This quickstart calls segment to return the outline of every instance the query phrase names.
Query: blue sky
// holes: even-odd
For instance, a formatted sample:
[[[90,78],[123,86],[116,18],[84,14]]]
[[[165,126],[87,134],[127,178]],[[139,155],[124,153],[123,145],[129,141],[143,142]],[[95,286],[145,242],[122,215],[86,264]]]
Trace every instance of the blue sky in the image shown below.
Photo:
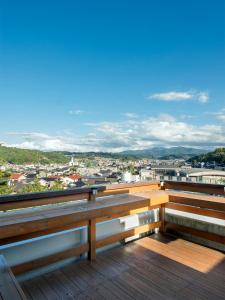
[[[218,0],[191,0],[181,1],[177,0],[105,1],[0,1],[0,141],[7,145],[34,149],[85,151],[119,151],[127,149],[142,149],[157,146],[171,146],[178,145],[200,147],[225,146],[225,2]]]

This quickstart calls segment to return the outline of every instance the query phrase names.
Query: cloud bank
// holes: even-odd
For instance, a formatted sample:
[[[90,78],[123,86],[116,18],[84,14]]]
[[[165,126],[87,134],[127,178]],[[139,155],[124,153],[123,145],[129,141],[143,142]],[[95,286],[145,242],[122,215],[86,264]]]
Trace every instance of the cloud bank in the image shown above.
[[[194,100],[199,102],[204,103],[208,102],[209,98],[209,96],[208,92],[204,91],[198,91],[192,90],[194,91],[187,91],[181,92],[173,91],[157,93],[151,95],[147,97],[147,99],[151,100],[168,101],[166,102],[175,101],[181,101]]]
[[[86,124],[89,128],[89,134],[83,135],[74,135],[70,133],[55,136],[44,133],[34,132],[13,132],[7,133],[15,138],[19,142],[5,145],[23,148],[44,150],[73,151],[83,152],[92,151],[96,151],[117,152],[129,149],[138,150],[150,148],[156,146],[181,146],[204,147],[208,147],[225,146],[225,122],[215,125],[207,124],[199,126],[190,124],[179,120],[170,115],[162,114],[156,117],[151,117],[143,119],[127,119],[121,122],[99,122]]]

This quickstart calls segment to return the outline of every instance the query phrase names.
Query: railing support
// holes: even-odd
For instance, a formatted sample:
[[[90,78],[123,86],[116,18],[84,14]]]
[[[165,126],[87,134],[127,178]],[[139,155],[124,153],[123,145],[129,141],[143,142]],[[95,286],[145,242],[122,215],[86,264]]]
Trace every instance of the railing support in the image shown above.
[[[159,218],[161,222],[160,232],[164,233],[165,231],[165,204],[161,204],[161,207],[159,213]]]
[[[87,200],[91,201],[95,201],[97,196],[98,190],[97,188],[91,188],[91,192],[89,192],[89,199]]]
[[[91,219],[90,221],[89,219],[88,232],[88,240],[89,244],[88,259],[91,261],[95,261],[96,259],[96,221],[95,219]]]

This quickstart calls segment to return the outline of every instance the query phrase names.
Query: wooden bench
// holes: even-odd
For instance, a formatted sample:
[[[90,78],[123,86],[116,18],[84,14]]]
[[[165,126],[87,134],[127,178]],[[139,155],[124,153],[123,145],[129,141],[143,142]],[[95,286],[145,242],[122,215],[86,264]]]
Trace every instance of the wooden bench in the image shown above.
[[[209,196],[210,195],[192,193],[177,191],[172,191],[168,190],[169,201],[165,206],[170,209],[202,216],[225,220],[225,197]],[[223,235],[201,230],[196,228],[177,224],[178,223],[165,222],[165,230],[168,232],[176,233],[188,234],[211,241],[225,245],[225,236]]]
[[[7,263],[3,255],[0,255],[0,299],[3,300],[23,300],[27,299],[20,286],[12,272]]]
[[[20,264],[12,267],[14,274],[22,273],[32,269],[47,265],[66,258],[77,256],[87,251],[89,260],[95,260],[96,256],[96,249],[125,239],[138,234],[146,233],[156,228],[161,228],[163,231],[165,205],[168,201],[168,194],[164,191],[158,190],[154,191],[139,192],[134,194],[128,194],[116,195],[105,197],[101,197],[95,200],[78,203],[71,203],[60,206],[56,206],[37,208],[30,211],[27,210],[5,215],[1,217],[0,228],[0,243],[2,245],[25,240],[41,236],[74,228],[79,228],[85,226],[88,228],[88,242],[70,249],[42,258]],[[96,223],[142,212],[154,209],[160,209],[160,220],[156,222],[149,224],[140,225],[132,229],[97,240],[96,237]]]

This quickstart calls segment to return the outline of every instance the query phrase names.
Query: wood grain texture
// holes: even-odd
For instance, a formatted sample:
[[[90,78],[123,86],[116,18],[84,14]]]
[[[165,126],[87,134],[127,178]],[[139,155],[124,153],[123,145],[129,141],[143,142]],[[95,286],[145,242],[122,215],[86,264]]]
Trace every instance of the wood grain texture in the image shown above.
[[[61,269],[25,282],[22,285],[29,299],[35,300],[44,299],[84,299],[88,300],[111,299],[115,300],[119,299],[132,300],[136,299],[173,300],[182,300],[199,299],[201,300],[224,299],[225,291],[224,279],[225,277],[225,256],[223,253],[179,239],[165,235],[153,235],[153,236],[130,243],[122,247],[112,249],[101,254],[96,262],[81,261],[81,262],[67,266]]]
[[[188,205],[203,208],[215,210],[223,212],[225,212],[225,198],[223,197],[207,196],[209,195],[194,194],[182,192],[168,191],[169,198],[169,202],[173,202],[174,203]]]
[[[174,190],[178,190],[195,192],[200,193],[215,195],[220,195],[225,196],[224,185],[217,184],[205,184],[201,183],[185,182],[169,181],[165,181],[164,183],[164,187],[165,189]]]
[[[165,225],[165,230],[177,233],[175,232],[180,232],[185,233],[202,238],[208,240],[215,242],[220,243],[225,245],[225,236],[223,236],[208,232],[185,226],[166,222]]]
[[[131,229],[125,231],[120,233],[116,234],[110,236],[96,241],[96,247],[98,248],[103,247],[110,244],[126,239],[126,238],[134,236],[140,234],[145,233],[152,230],[156,228],[160,228],[161,226],[161,222],[155,222],[153,223],[144,225]]]
[[[67,230],[84,227],[84,226],[88,226],[88,221],[81,221],[72,224],[60,226],[53,228],[45,230],[33,232],[22,235],[18,235],[11,237],[3,239],[0,239],[0,245],[9,244],[14,243],[19,241],[23,241],[37,237],[39,237],[47,235],[54,233],[61,232]]]
[[[159,189],[161,183],[154,181],[151,182],[145,182],[126,184],[121,184],[104,186],[79,188],[63,190],[55,191],[49,191],[34,193],[30,193],[10,195],[0,195],[0,211],[4,211],[9,210],[21,208],[40,206],[49,204],[53,204],[84,199],[88,199],[92,198],[92,192],[93,188],[98,190],[98,197],[103,196],[127,193],[134,191],[138,191]]]
[[[59,252],[45,257],[34,260],[21,264],[13,266],[11,268],[14,274],[18,274],[22,273],[38,268],[48,265],[52,264],[59,261],[67,258],[79,256],[81,254],[89,251],[89,244],[84,244],[69,249],[64,251]]]
[[[130,210],[142,208],[142,207],[158,205],[162,203],[166,203],[169,199],[165,191],[157,191],[157,193],[153,191],[143,194],[145,195],[126,194],[118,196],[106,197],[98,199],[98,201],[89,201],[85,203],[79,203],[67,206],[41,209],[37,209],[31,212],[22,212],[9,216],[2,216],[0,226],[0,235],[1,239],[43,231],[58,227],[58,224],[65,226],[79,222],[113,215],[123,213]]]
[[[90,221],[89,219],[88,230],[88,239],[89,245],[88,258],[91,262],[92,261],[96,260],[96,221],[95,219],[91,219]]]
[[[166,204],[166,208],[172,209],[185,212],[191,213],[199,215],[201,215],[214,218],[225,220],[225,212],[218,211],[214,210],[205,209],[197,207],[195,207],[188,205],[184,205],[171,202],[167,203]]]

